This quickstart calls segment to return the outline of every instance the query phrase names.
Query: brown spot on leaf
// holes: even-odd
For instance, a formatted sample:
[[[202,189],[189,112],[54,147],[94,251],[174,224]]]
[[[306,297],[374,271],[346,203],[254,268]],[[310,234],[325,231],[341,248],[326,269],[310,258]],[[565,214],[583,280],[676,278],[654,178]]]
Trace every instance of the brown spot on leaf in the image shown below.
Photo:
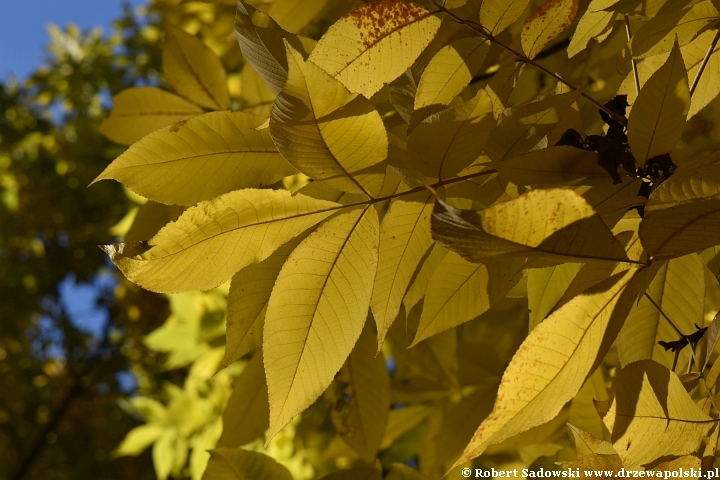
[[[367,4],[347,14],[342,18],[351,21],[360,32],[361,37],[364,48],[368,49],[384,38],[408,25],[431,15],[429,11],[420,5],[399,1],[388,0]]]

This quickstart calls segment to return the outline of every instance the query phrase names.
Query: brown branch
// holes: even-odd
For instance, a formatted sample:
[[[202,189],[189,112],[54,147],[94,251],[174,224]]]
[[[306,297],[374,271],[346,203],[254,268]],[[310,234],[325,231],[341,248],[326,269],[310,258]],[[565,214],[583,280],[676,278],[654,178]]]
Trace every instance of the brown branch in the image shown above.
[[[573,90],[579,90],[579,88],[530,58],[506,44],[500,41],[495,37],[482,25],[462,18],[435,1],[436,0],[430,0],[441,12],[446,14],[475,32],[484,38],[509,52],[524,62],[531,65],[537,69]],[[623,116],[611,110],[589,95],[581,91],[581,96],[588,100],[623,125],[627,125],[627,119]]]
[[[634,76],[636,91],[636,95],[639,95],[641,89],[638,70],[637,63],[631,52],[631,63]],[[629,18],[627,14],[624,16],[627,38],[630,42],[632,38],[632,33]]]

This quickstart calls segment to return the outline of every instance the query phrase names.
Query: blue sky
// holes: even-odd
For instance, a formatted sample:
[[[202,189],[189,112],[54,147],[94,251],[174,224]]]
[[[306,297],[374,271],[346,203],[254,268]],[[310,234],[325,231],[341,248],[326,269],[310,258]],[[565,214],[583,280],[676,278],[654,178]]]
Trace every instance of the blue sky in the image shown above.
[[[84,30],[96,26],[102,26],[106,34],[110,29],[112,20],[120,15],[122,11],[121,4],[126,3],[134,6],[146,4],[148,0],[0,0],[0,73],[0,79],[6,79],[11,73],[22,79],[43,63],[44,53],[44,45],[49,41],[46,26],[51,22],[63,27],[71,21]]]

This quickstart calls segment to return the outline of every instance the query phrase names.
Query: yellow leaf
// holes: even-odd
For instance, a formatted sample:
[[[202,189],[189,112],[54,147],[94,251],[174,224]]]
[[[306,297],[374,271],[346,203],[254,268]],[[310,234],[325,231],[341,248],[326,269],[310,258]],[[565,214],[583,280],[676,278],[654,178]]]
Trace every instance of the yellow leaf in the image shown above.
[[[198,38],[171,24],[166,24],[165,41],[163,53],[163,71],[168,82],[178,94],[208,109],[223,110],[229,107],[230,101],[227,83],[227,74],[219,58]]]
[[[504,297],[521,278],[524,259],[516,259],[511,262],[496,262],[485,264],[470,263],[452,252],[445,256],[433,274],[430,280],[418,329],[411,347],[425,339],[476,317],[489,309],[493,303]]]
[[[682,134],[690,104],[688,81],[685,65],[679,48],[676,43],[670,56],[663,66],[644,84],[630,112],[628,122],[628,140],[633,154],[639,165],[644,166],[647,160],[662,154],[669,154],[674,148]]]
[[[336,423],[341,425],[338,429],[344,441],[351,446],[364,462],[369,463],[374,460],[381,445],[386,427],[390,405],[390,381],[384,358],[381,353],[376,357],[377,348],[376,337],[369,321],[336,379],[337,382],[348,385],[344,390],[349,410],[347,416]]]
[[[596,152],[587,151],[569,146],[552,146],[545,148],[531,151],[525,154],[499,162],[495,162],[491,165],[503,177],[518,185],[548,184],[553,185],[562,185],[566,184],[581,185],[607,184],[610,180],[608,172],[598,165],[598,156]]]
[[[272,18],[285,30],[295,33],[304,27],[320,13],[329,0],[274,0],[270,5],[268,11],[268,15]]]
[[[382,346],[386,334],[392,323],[398,315],[404,295],[419,264],[433,243],[430,233],[430,216],[432,212],[431,194],[422,191],[417,197],[411,198],[406,197],[398,199],[393,202],[384,218],[380,228],[379,262],[372,295],[371,306],[378,332],[378,349]]]
[[[695,324],[704,325],[705,268],[696,253],[668,261],[661,268],[646,292],[657,307],[644,295],[632,310],[624,327],[618,337],[617,347],[621,365],[627,365],[640,359],[651,359],[667,367],[673,366],[675,353],[665,349],[656,342],[661,340],[668,342],[678,340],[678,333],[660,313],[658,307],[671,319],[675,326],[688,336],[695,331]],[[685,365],[690,352],[686,349],[680,355],[685,358],[678,365]]]
[[[285,87],[278,96],[273,107],[270,124],[270,134],[282,155],[301,172],[332,187],[351,193],[358,193],[374,196],[382,190],[388,146],[387,134],[381,118],[372,103],[361,96],[352,94],[341,84],[310,61],[303,61],[302,56],[288,44],[289,75]]]
[[[606,8],[612,6],[617,0],[592,0],[588,6],[587,10],[578,23],[576,27],[567,50],[568,57],[573,57],[585,49],[592,38],[597,39],[603,35],[612,25],[615,18],[615,13],[610,11],[605,11]]]
[[[274,100],[276,96],[272,89],[267,85],[250,63],[244,65],[241,74],[242,97],[247,103],[243,109],[252,114],[258,115],[264,118],[269,118]],[[262,127],[255,127],[259,129]]]
[[[414,104],[419,82],[423,71],[425,67],[425,63],[421,60],[419,60],[403,73],[403,74],[390,84],[389,89],[389,101],[393,106],[405,123],[409,123],[414,112]]]
[[[555,307],[580,269],[582,265],[575,263],[565,263],[560,265],[543,268],[533,269],[529,269],[527,278],[528,298],[528,306],[530,310],[530,330],[534,329]]]
[[[479,427],[472,440],[455,466],[459,465],[482,454],[489,445],[495,444],[550,420],[558,414],[566,402],[573,398],[603,358],[621,327],[635,299],[646,287],[653,269],[629,269],[606,280],[597,286],[572,300],[555,312],[531,332],[518,350],[504,373],[493,412]]]
[[[500,68],[492,77],[485,88],[489,95],[493,104],[493,114],[496,119],[500,118],[506,107],[506,104],[513,90],[520,75],[524,69],[525,63],[521,62],[512,62]],[[507,2],[508,6],[516,2]]]
[[[192,118],[152,133],[133,145],[105,169],[95,180],[114,179],[123,183],[138,194],[161,203],[189,205],[235,190],[246,188],[256,188],[274,183],[284,177],[296,173],[295,169],[285,161],[275,148],[268,132],[253,130],[263,122],[263,118],[240,112],[214,112]]]
[[[128,279],[148,290],[169,293],[196,290],[210,290],[229,280],[240,269],[263,260],[286,242],[334,213],[340,205],[300,195],[292,196],[287,191],[259,190],[248,189],[225,194],[186,210],[177,221],[167,225],[148,242],[138,242],[103,246],[102,248]]]
[[[408,139],[408,155],[412,162],[412,167],[428,177],[446,179],[456,175],[479,157],[495,125],[490,97],[485,90],[480,90],[475,97],[455,107],[446,109],[425,119],[413,130]]]
[[[441,104],[446,105],[466,87],[477,73],[485,60],[489,47],[488,41],[480,37],[472,37],[457,40],[444,47],[432,59],[423,72],[418,86],[414,104],[415,110],[434,104]]]
[[[312,50],[313,42],[309,39],[297,36],[285,31],[267,14],[254,8],[243,0],[238,0],[235,21],[235,31],[243,56],[254,68],[270,89],[276,94],[280,92],[284,86],[287,79],[288,65],[286,56],[285,41],[291,44],[295,49],[305,53]]]
[[[270,457],[261,453],[234,448],[216,448],[210,451],[210,459],[206,470],[203,476],[203,480],[294,480],[288,469]]]
[[[389,448],[396,440],[419,424],[432,413],[432,408],[425,405],[412,405],[390,410],[386,429],[381,446],[381,451]]]
[[[428,253],[416,275],[414,280],[408,290],[403,299],[403,304],[406,311],[409,311],[425,296],[431,276],[448,252],[446,249],[435,243],[432,248]]]
[[[311,405],[330,383],[347,358],[360,335],[367,317],[378,260],[379,225],[375,208],[353,209],[328,221],[311,234],[293,251],[280,272],[268,304],[264,329],[263,347],[270,403],[270,430],[267,439],[272,439],[291,419]]]
[[[554,127],[559,123],[567,109],[575,102],[580,94],[579,90],[552,96],[516,107],[512,111],[510,115],[502,118],[500,125],[494,130],[486,149],[488,156],[495,161],[500,161],[514,157],[527,152],[533,147]]]
[[[124,456],[135,456],[139,455],[156,441],[168,427],[166,425],[158,423],[148,423],[134,428],[129,431],[121,443],[112,454],[113,458]]]
[[[715,47],[709,59],[704,71],[692,95],[690,107],[688,114],[688,119],[692,117],[711,103],[720,93],[720,76],[712,74],[708,75],[707,73],[720,71],[720,42],[718,42]],[[699,36],[698,38],[683,49],[683,56],[688,68],[688,79],[692,81],[695,77],[711,43],[717,34],[717,31],[707,31]]]
[[[152,237],[163,227],[169,223],[176,220],[185,210],[183,206],[167,205],[149,201],[139,207],[132,224],[130,228],[125,235],[124,240],[127,242],[131,242],[147,240]]]
[[[612,444],[606,441],[601,440],[582,430],[569,423],[567,425],[572,433],[578,457],[594,454],[607,455],[615,455]],[[607,397],[607,391],[606,393],[606,398],[601,400],[604,401]],[[597,412],[593,413],[597,416]]]
[[[580,469],[584,477],[590,477],[604,479],[610,479],[621,478],[616,475],[623,468],[623,464],[618,455],[614,454],[604,454],[592,453],[571,461],[563,461],[558,463],[562,468],[571,470]]]
[[[638,30],[634,35],[631,42],[632,55],[636,58],[643,58],[671,51],[676,40],[680,46],[686,45],[694,39],[706,28],[719,19],[719,15],[717,10],[710,1],[704,1],[696,4],[690,9],[669,13],[660,14],[653,17]]]
[[[439,28],[441,20],[422,6],[404,1],[391,1],[387,0],[364,5],[346,15],[332,25],[320,40],[309,59],[341,82],[353,93],[359,93],[369,98],[385,84],[395,79],[411,66],[432,40]]]
[[[459,210],[437,199],[431,222],[431,231],[434,239],[450,250],[458,253],[471,263],[510,257],[547,256],[574,262],[585,262],[589,260],[628,261],[624,248],[584,198],[574,191],[560,188],[532,190],[513,200],[497,204],[480,211]]]
[[[227,300],[227,321],[225,355],[223,362],[225,366],[262,345],[262,334],[267,305],[278,274],[290,254],[307,235],[301,234],[279,247],[275,252],[262,262],[251,265],[241,270],[233,276]]]
[[[536,9],[524,23],[521,33],[521,43],[524,51],[527,55],[531,59],[538,55],[551,41],[567,29],[575,18],[579,5],[579,0],[546,0],[541,6]]]
[[[681,256],[720,244],[720,166],[711,165],[700,169],[680,172],[662,184],[652,193],[646,205],[645,216],[640,225],[640,237],[649,254],[656,259],[667,259]]]
[[[162,127],[185,120],[193,116],[203,113],[203,109],[178,96],[154,87],[127,88],[113,98],[113,108],[109,116],[103,120],[98,129],[105,137],[119,144],[130,145],[145,136]]]
[[[598,415],[594,404],[594,400],[605,401],[608,397],[608,390],[606,386],[602,368],[598,368],[587,380],[575,397],[571,400],[569,416],[569,421],[586,431],[599,438],[605,438],[605,429],[602,420]],[[614,453],[610,444],[606,442],[602,442],[609,448],[609,453]],[[580,456],[579,450],[577,455]]]
[[[627,470],[634,470],[659,458],[668,455],[689,455],[698,450],[703,438],[713,425],[715,421],[701,411],[686,391],[676,374],[651,360],[642,360],[628,365],[619,372],[613,382],[614,399],[608,409],[605,404],[598,404],[598,410],[612,435],[613,447]]]
[[[263,364],[262,353],[258,351],[253,356],[246,364],[240,376],[236,379],[234,388],[222,415],[223,429],[222,434],[217,443],[217,447],[224,447],[233,448],[242,446],[254,440],[267,430],[268,426],[269,411],[268,394]]]
[[[480,12],[480,23],[491,32],[493,36],[497,35],[521,17],[530,2],[529,0],[519,0],[515,1],[499,0],[483,0]]]

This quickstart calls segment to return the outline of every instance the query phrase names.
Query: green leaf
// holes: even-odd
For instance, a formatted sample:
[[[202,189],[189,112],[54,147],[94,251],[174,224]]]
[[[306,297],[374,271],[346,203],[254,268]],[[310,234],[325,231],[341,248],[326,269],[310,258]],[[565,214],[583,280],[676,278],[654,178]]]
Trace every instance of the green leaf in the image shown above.
[[[531,0],[505,1],[507,0],[486,0],[482,2],[480,13],[480,23],[491,32],[492,35],[496,36],[521,17]]]
[[[360,335],[367,316],[378,259],[379,226],[377,214],[374,208],[352,210],[330,219],[311,234],[293,251],[280,272],[269,301],[265,320],[263,348],[270,402],[270,430],[267,439],[272,439],[292,418],[305,409],[325,390],[344,363]]]
[[[627,469],[636,469],[666,455],[690,455],[697,451],[704,437],[716,421],[701,411],[685,389],[682,383],[675,373],[651,360],[642,360],[628,365],[619,372],[613,382],[614,397],[610,405],[598,403],[597,408],[612,435],[613,447]]]
[[[266,259],[259,263],[251,265],[241,270],[233,276],[227,301],[227,324],[225,354],[223,361],[225,366],[241,358],[249,352],[261,347],[263,327],[268,302],[274,285],[283,265],[291,253],[307,235],[301,234],[280,247]]]
[[[167,204],[191,205],[231,191],[246,188],[257,188],[275,183],[283,177],[295,174],[296,170],[284,160],[273,144],[268,131],[254,129],[265,121],[261,117],[239,112],[214,112],[189,119],[152,133],[133,145],[105,169],[95,180],[114,179],[126,184],[133,191],[152,200]]]
[[[423,72],[418,85],[414,103],[414,111],[430,105],[437,104],[447,105],[466,87],[477,73],[485,60],[489,49],[488,41],[480,37],[457,39],[439,51],[432,59]]]
[[[140,87],[126,89],[113,97],[113,108],[108,117],[104,119],[98,128],[100,132],[109,139],[119,144],[130,145],[145,136],[161,128],[187,119],[193,116],[203,113],[203,109],[173,94],[154,87]]]
[[[491,307],[493,303],[503,298],[521,278],[524,259],[516,259],[511,262],[495,262],[484,264],[470,263],[452,252],[444,257],[430,279],[418,328],[411,347],[429,337],[477,317]]]
[[[629,269],[611,277],[561,307],[531,332],[518,350],[504,373],[493,412],[480,426],[463,454],[455,464],[457,466],[482,454],[489,445],[495,444],[550,420],[556,416],[564,405],[579,391],[586,379],[600,363],[615,338],[636,298],[646,288],[654,273],[653,269]]]
[[[547,0],[536,9],[524,23],[521,33],[521,43],[524,51],[527,55],[531,59],[538,55],[549,43],[571,25],[576,15],[579,5],[579,0]]]
[[[202,480],[294,480],[288,469],[270,457],[261,453],[233,448],[217,448],[210,451],[210,459]]]
[[[628,123],[628,141],[635,159],[643,167],[648,160],[660,155],[668,154],[674,149],[682,134],[690,104],[690,99],[687,74],[679,47],[676,43],[670,56],[663,66],[644,84],[630,112]]]
[[[168,23],[165,30],[165,40],[163,54],[163,71],[167,80],[176,92],[199,105],[209,109],[222,110],[229,108],[230,100],[227,85],[227,74],[219,58],[198,38],[187,33],[178,27]]]
[[[392,203],[381,224],[378,269],[374,284],[371,305],[378,332],[378,349],[382,346],[386,334],[400,310],[405,293],[419,264],[433,243],[430,233],[430,217],[433,206],[429,201],[432,196],[428,193],[421,193],[415,198],[399,198]]]
[[[390,404],[390,381],[383,354],[376,355],[377,349],[376,336],[368,321],[361,335],[343,367],[336,377],[336,381],[345,386],[341,402],[345,403],[344,398],[348,398],[347,403],[349,410],[346,415],[339,414],[332,417],[342,438],[360,457],[366,463],[372,462],[380,448],[387,423]]]
[[[437,199],[431,222],[431,230],[434,239],[450,250],[459,254],[468,261],[476,263],[510,257],[545,256],[575,262],[585,262],[591,260],[628,261],[624,248],[584,198],[574,191],[559,188],[532,190],[515,199],[479,211],[459,210]]]
[[[263,260],[286,242],[334,213],[340,205],[282,191],[248,189],[229,193],[187,209],[176,221],[167,225],[147,242],[123,243],[101,247],[128,279],[148,290],[169,293],[196,290],[210,290],[229,280],[240,269]]]
[[[277,98],[273,107],[270,123],[270,133],[280,153],[301,172],[340,190],[372,196],[379,194],[383,184],[388,146],[387,134],[381,118],[370,101],[360,96],[351,94],[344,86],[310,61],[305,62],[297,51],[288,45],[289,76],[287,83]]]
[[[509,116],[503,117],[499,126],[494,130],[486,148],[487,155],[494,161],[500,161],[514,157],[527,152],[533,147],[554,127],[559,123],[566,111],[579,97],[581,91],[574,91],[552,96],[537,101],[514,107]]]
[[[320,40],[310,56],[310,60],[346,86],[350,92],[359,93],[369,98],[379,90],[384,84],[393,81],[412,65],[434,37],[440,26],[440,19],[420,5],[403,1],[390,1],[387,0],[364,5],[343,17],[331,26]]]
[[[236,379],[234,388],[222,415],[223,429],[222,434],[217,443],[217,447],[239,447],[253,441],[265,432],[269,426],[268,420],[269,416],[268,390],[266,384],[262,353],[257,351],[246,364],[240,376]]]
[[[412,132],[408,138],[408,155],[412,162],[412,167],[429,177],[445,179],[453,177],[480,157],[487,141],[495,125],[490,97],[485,90],[480,90],[476,96],[460,105],[443,110],[423,120]]]

